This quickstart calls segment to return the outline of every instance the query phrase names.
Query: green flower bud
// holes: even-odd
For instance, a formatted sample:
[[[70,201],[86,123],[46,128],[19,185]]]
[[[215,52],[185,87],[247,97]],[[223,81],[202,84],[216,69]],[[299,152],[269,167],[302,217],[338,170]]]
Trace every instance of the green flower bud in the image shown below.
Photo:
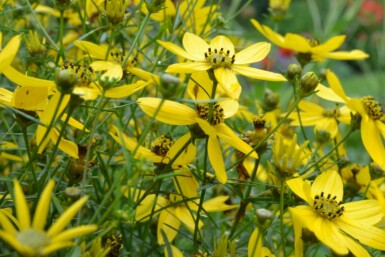
[[[56,77],[56,84],[61,93],[66,94],[70,94],[75,86],[79,81],[77,74],[72,70],[70,69],[64,69],[60,71],[59,71]]]
[[[300,65],[296,64],[290,64],[287,69],[287,75],[289,79],[293,79],[297,76],[300,77],[302,73],[302,69]]]
[[[301,93],[303,96],[307,96],[311,94],[319,84],[319,79],[315,73],[313,72],[308,72],[302,76],[300,83],[300,87]]]
[[[111,24],[115,25],[119,23],[123,20],[125,13],[125,5],[123,0],[107,0],[106,3],[106,13],[108,20]]]
[[[265,89],[263,102],[262,103],[262,108],[267,112],[276,109],[280,101],[280,95],[274,92],[269,89]]]
[[[165,0],[148,0],[150,1],[145,1],[146,6],[149,12],[152,13],[156,13],[160,11],[165,8]]]
[[[64,191],[64,195],[68,198],[69,198],[74,201],[78,200],[79,198],[80,200],[81,193],[82,193],[80,189],[76,187],[67,187]]]
[[[325,130],[317,130],[315,131],[315,135],[316,141],[320,144],[324,144],[328,142],[330,140],[331,136],[330,132]]]
[[[264,224],[266,221],[271,220],[271,222],[274,218],[274,213],[269,210],[262,208],[256,210],[256,213],[259,223]]]

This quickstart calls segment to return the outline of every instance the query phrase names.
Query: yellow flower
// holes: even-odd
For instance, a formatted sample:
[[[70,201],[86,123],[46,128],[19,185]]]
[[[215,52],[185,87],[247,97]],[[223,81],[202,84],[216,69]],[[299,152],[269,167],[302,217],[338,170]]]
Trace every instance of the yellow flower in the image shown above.
[[[248,257],[275,257],[275,255],[271,253],[269,249],[265,247],[262,247],[262,236],[259,232],[259,230],[257,227],[252,233],[249,240],[248,245]]]
[[[240,74],[252,78],[271,81],[286,81],[285,77],[280,74],[262,70],[248,66],[249,64],[263,60],[270,51],[270,44],[264,42],[256,43],[241,51],[236,53],[232,42],[226,37],[221,35],[216,37],[208,44],[200,37],[192,33],[186,32],[183,37],[183,45],[184,49],[170,42],[166,42],[158,40],[157,42],[165,48],[178,56],[180,56],[193,62],[178,63],[170,65],[165,72],[174,73],[191,73],[199,71],[205,71],[213,69],[215,77],[219,84],[225,87],[225,91],[229,90],[236,91],[233,86],[238,84],[236,74]]]
[[[204,134],[208,136],[208,153],[209,159],[219,182],[223,183],[227,183],[227,176],[221,149],[219,144],[218,137],[226,143],[246,154],[250,154],[251,157],[258,158],[258,156],[248,144],[243,141],[224,123],[224,119],[233,115],[236,111],[232,104],[234,100],[229,99],[216,103],[213,107],[212,116],[209,121],[209,104],[197,104],[197,111],[194,110],[182,104],[167,100],[162,101],[162,99],[147,97],[139,98],[137,102],[140,108],[147,114],[162,122],[173,125],[190,125],[191,130],[203,130]]]
[[[373,200],[364,200],[347,203],[343,203],[343,183],[339,174],[334,170],[329,170],[322,173],[316,178],[312,184],[299,178],[288,180],[287,184],[292,191],[308,203],[308,205],[297,206],[293,208],[289,208],[293,221],[295,237],[295,245],[296,257],[303,256],[302,228],[306,228],[313,232],[320,241],[339,255],[347,255],[350,251],[354,256],[367,257],[371,256],[361,244],[363,244],[381,250],[385,250],[385,231],[374,226],[382,219],[382,213],[377,201]]]
[[[65,230],[65,228],[85,203],[89,197],[84,197],[76,202],[65,211],[47,231],[44,230],[47,221],[52,192],[55,184],[53,180],[48,183],[41,195],[35,211],[32,224],[27,202],[19,182],[14,180],[14,193],[16,212],[16,218],[10,214],[0,211],[0,224],[2,228],[0,231],[0,238],[6,242],[16,250],[23,256],[30,257],[47,256],[56,251],[66,247],[70,247],[74,245],[73,238],[81,236],[93,232],[97,229],[97,225],[84,225]]]
[[[125,147],[127,150],[132,151],[136,150],[134,158],[138,159],[142,159],[149,160],[155,163],[164,163],[166,164],[171,161],[185,144],[191,141],[191,137],[189,133],[183,136],[174,143],[169,137],[162,136],[153,141],[151,150],[143,146],[139,145],[135,138],[130,137],[124,134],[115,126],[113,126],[113,129],[110,134],[116,142]],[[185,166],[193,161],[196,155],[196,146],[193,144],[189,144],[186,149],[174,161],[172,165],[178,167]]]
[[[326,41],[325,43],[321,44],[316,40],[312,39],[309,39],[297,34],[288,33],[284,36],[281,35],[275,32],[270,28],[264,25],[262,25],[257,21],[255,19],[251,19],[251,22],[254,26],[260,33],[274,44],[280,47],[293,50],[305,55],[299,56],[300,61],[301,63],[301,58],[305,58],[303,64],[307,64],[310,60],[314,60],[318,62],[322,61],[328,58],[332,59],[345,60],[359,60],[364,59],[369,57],[369,55],[360,50],[344,51],[334,51],[337,49],[344,43],[346,36],[344,35],[335,36]]]
[[[385,166],[385,149],[383,141],[385,137],[385,125],[383,122],[385,115],[381,105],[371,96],[365,96],[360,99],[347,97],[341,84],[337,76],[332,71],[328,70],[326,76],[328,82],[331,88],[329,88],[319,85],[316,90],[318,91],[317,95],[327,100],[344,103],[354,112],[358,113],[361,117],[360,127],[361,129],[361,137],[366,150],[375,163],[379,164],[383,169]]]
[[[301,111],[300,114],[301,124],[297,112],[293,112],[287,117],[291,120],[290,125],[295,126],[300,126],[302,123],[302,126],[315,126],[314,131],[316,133],[325,133],[329,134],[332,139],[336,137],[338,132],[338,122],[342,122],[348,124],[350,123],[350,110],[345,106],[340,107],[337,104],[334,108],[326,109],[318,105],[318,104],[307,101],[301,101],[298,106]]]

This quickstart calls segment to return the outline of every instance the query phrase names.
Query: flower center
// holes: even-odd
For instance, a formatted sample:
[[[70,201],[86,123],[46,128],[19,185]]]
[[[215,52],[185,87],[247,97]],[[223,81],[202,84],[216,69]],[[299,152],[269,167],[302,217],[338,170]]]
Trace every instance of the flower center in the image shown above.
[[[152,151],[153,152],[158,155],[164,157],[170,149],[173,144],[174,144],[174,140],[172,140],[169,136],[163,135],[154,140],[151,145]]]
[[[333,118],[338,118],[340,115],[341,114],[338,106],[336,106],[336,107],[328,109],[324,109],[322,114],[324,117]]]
[[[112,61],[118,64],[121,64],[124,60],[124,55],[119,52],[110,52],[110,55],[112,59]],[[136,64],[137,60],[137,58],[135,57],[132,58],[130,57],[127,62],[126,65],[127,66],[134,66]]]
[[[337,196],[330,197],[332,196],[329,193],[327,197],[324,197],[324,193],[323,191],[320,195],[316,195],[314,201],[314,205],[313,207],[316,212],[320,215],[331,220],[332,219],[339,217],[343,214],[344,208],[344,207],[340,205],[343,203],[342,201],[338,202],[336,200]]]
[[[384,112],[380,103],[379,103],[371,96],[366,96],[361,98],[361,101],[364,107],[367,114],[371,119],[375,120],[382,119],[384,116]]]
[[[23,245],[33,249],[39,255],[43,248],[49,245],[51,241],[50,237],[44,232],[33,228],[29,228],[31,229],[26,229],[19,231],[16,235],[17,240]]]
[[[319,45],[319,41],[316,39],[308,39],[308,43],[309,43],[311,47],[315,47]]]
[[[208,63],[215,69],[221,67],[230,68],[231,66],[235,61],[235,55],[230,56],[230,50],[226,50],[226,52],[223,47],[219,50],[215,48],[213,49],[212,50],[209,46],[208,51],[209,52],[205,52],[205,58]]]
[[[210,116],[210,105],[208,104],[197,104],[196,106],[197,112],[200,118],[204,119],[210,122],[211,125],[214,125],[225,122],[224,121],[224,112],[222,107],[217,103],[216,102],[213,106],[212,111]]]

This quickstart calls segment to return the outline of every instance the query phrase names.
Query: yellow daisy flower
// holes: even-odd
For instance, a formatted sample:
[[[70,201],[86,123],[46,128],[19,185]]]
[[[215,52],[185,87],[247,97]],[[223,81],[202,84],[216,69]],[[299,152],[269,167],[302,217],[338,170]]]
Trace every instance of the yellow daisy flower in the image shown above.
[[[347,97],[341,84],[337,76],[332,71],[328,70],[326,76],[328,82],[331,88],[328,88],[320,85],[315,89],[318,91],[317,95],[327,100],[338,102],[345,103],[350,110],[357,113],[361,116],[360,129],[361,127],[361,137],[366,150],[375,163],[379,164],[383,169],[385,166],[385,149],[383,141],[385,137],[385,125],[383,122],[385,118],[384,112],[380,104],[371,96],[366,96],[359,99]]]
[[[234,91],[234,85],[238,84],[236,74],[240,74],[252,78],[271,81],[286,81],[286,78],[279,74],[247,66],[250,64],[261,61],[266,57],[270,50],[270,44],[265,42],[256,43],[241,51],[236,53],[232,42],[226,37],[222,35],[216,37],[208,44],[200,37],[192,33],[186,32],[183,37],[183,45],[184,49],[175,44],[158,40],[157,42],[169,51],[190,61],[191,62],[172,64],[167,68],[166,72],[175,73],[191,73],[199,71],[206,71],[212,69],[218,82],[228,90]]]
[[[342,122],[346,124],[350,124],[350,110],[345,106],[341,107],[337,105],[333,108],[326,109],[322,107],[315,103],[307,101],[301,101],[298,105],[300,111],[301,123],[297,112],[293,112],[287,117],[291,120],[290,125],[295,126],[311,126],[315,126],[314,131],[316,133],[320,132],[322,133],[326,132],[326,133],[330,134],[330,138],[336,138],[338,131],[338,122]]]
[[[41,195],[35,211],[32,223],[27,202],[19,182],[14,180],[14,193],[16,212],[16,218],[9,214],[0,211],[0,224],[2,228],[0,231],[0,238],[6,242],[23,256],[30,257],[47,256],[54,252],[66,247],[71,247],[75,245],[72,240],[76,237],[82,236],[93,232],[97,229],[97,225],[84,225],[72,228],[64,231],[66,227],[88,199],[86,196],[77,201],[65,211],[47,231],[44,230],[47,220],[52,192],[55,184],[53,180],[48,183]]]
[[[313,60],[319,62],[324,60],[328,58],[332,59],[343,60],[359,60],[364,59],[369,57],[369,55],[360,50],[344,51],[334,51],[337,49],[344,43],[346,36],[344,35],[335,36],[326,41],[325,43],[321,44],[316,40],[306,38],[298,34],[288,33],[284,36],[281,35],[275,32],[270,28],[268,26],[262,25],[255,19],[251,19],[251,22],[254,26],[260,33],[274,44],[278,46],[287,49],[291,49],[301,54],[297,57],[303,65]]]
[[[322,173],[316,178],[312,184],[299,178],[288,180],[287,184],[293,192],[309,204],[289,208],[293,221],[295,237],[295,251],[297,257],[303,256],[302,228],[306,228],[313,232],[320,241],[339,255],[346,255],[350,252],[355,256],[366,257],[370,257],[369,253],[361,244],[385,251],[385,231],[374,226],[382,219],[383,215],[377,201],[373,200],[364,200],[347,203],[343,203],[343,183],[339,174],[334,170],[330,170]]]
[[[257,154],[248,144],[243,141],[224,123],[224,119],[229,117],[235,114],[236,110],[233,105],[234,100],[228,99],[215,104],[211,119],[209,121],[209,104],[196,104],[197,110],[196,111],[185,105],[168,100],[164,100],[156,98],[146,97],[139,98],[137,102],[142,111],[160,121],[172,125],[190,125],[191,129],[203,130],[204,134],[208,136],[208,153],[209,159],[219,182],[223,183],[227,183],[227,176],[222,153],[218,139],[218,137],[226,143],[246,154],[250,154],[251,157],[258,158]]]

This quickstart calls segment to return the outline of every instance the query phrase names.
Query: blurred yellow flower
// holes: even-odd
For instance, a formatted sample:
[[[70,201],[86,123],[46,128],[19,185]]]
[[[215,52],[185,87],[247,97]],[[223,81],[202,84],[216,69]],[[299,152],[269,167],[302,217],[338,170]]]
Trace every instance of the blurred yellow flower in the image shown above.
[[[271,253],[269,249],[265,247],[262,246],[262,236],[260,233],[258,228],[255,228],[251,235],[249,239],[248,246],[248,257],[275,257],[275,255]]]
[[[346,36],[344,35],[335,36],[326,41],[325,43],[321,44],[316,40],[306,38],[298,34],[288,33],[283,36],[277,33],[267,26],[260,24],[256,19],[251,19],[251,22],[254,26],[260,33],[274,44],[280,47],[293,50],[301,54],[298,58],[301,64],[305,64],[313,60],[319,62],[324,60],[328,58],[332,59],[343,60],[359,60],[364,59],[370,56],[364,52],[360,50],[344,51],[334,51],[337,49],[344,43]]]
[[[88,199],[86,196],[78,200],[65,211],[47,231],[44,230],[47,221],[52,192],[55,184],[53,180],[50,180],[40,196],[33,218],[32,223],[27,202],[19,182],[14,180],[14,195],[16,211],[16,217],[3,211],[0,211],[0,224],[2,228],[0,231],[0,238],[10,245],[21,255],[25,257],[32,257],[47,256],[54,252],[66,247],[70,247],[75,245],[72,240],[76,237],[91,233],[97,230],[97,225],[84,225],[65,230],[66,227]]]

